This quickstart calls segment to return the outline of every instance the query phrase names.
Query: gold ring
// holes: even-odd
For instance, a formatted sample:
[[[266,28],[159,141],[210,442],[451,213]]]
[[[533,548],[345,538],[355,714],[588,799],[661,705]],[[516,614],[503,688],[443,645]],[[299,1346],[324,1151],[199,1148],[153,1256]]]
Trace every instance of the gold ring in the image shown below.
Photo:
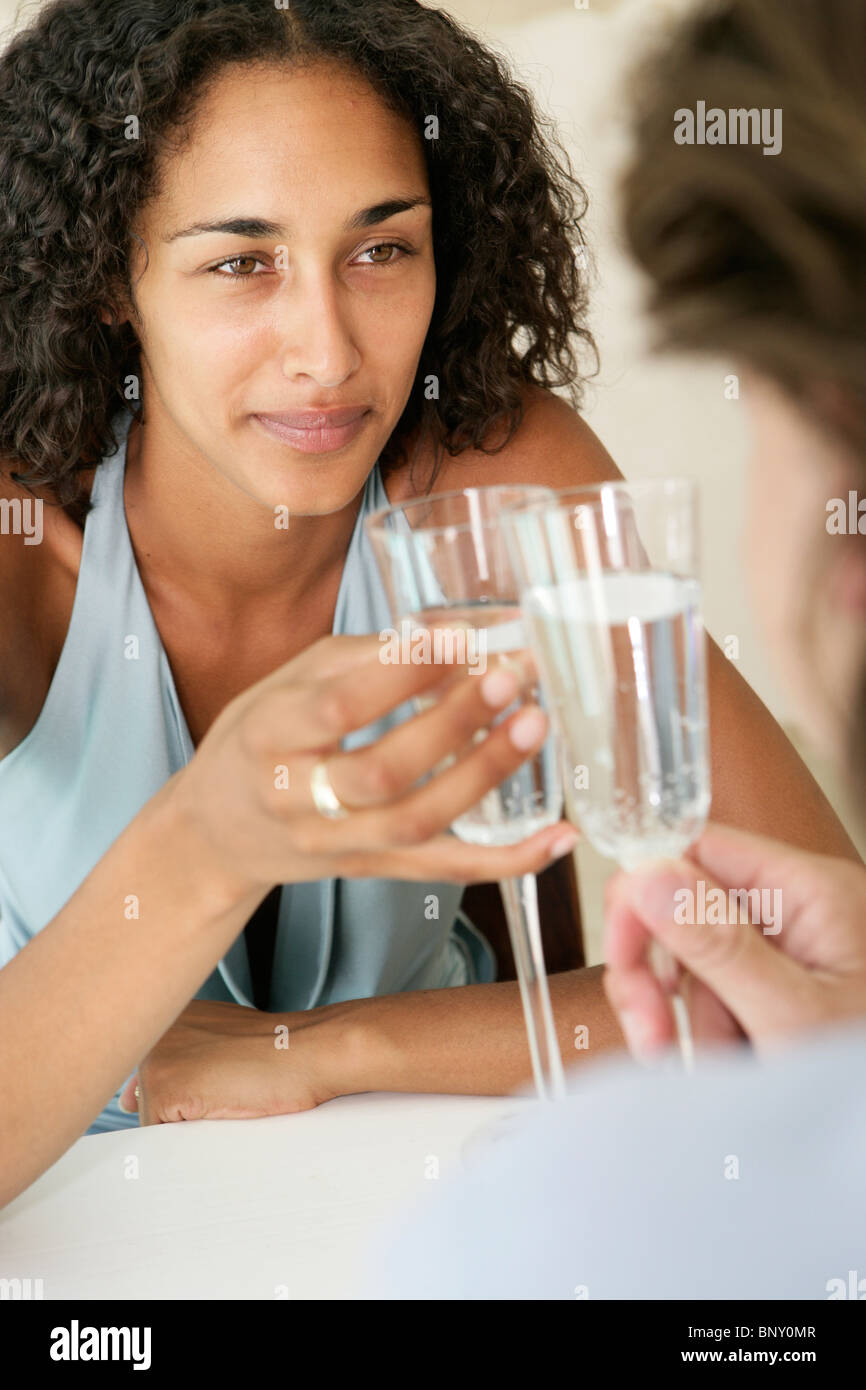
[[[325,761],[319,761],[312,769],[310,777],[310,788],[315,807],[322,816],[329,819],[343,819],[349,814],[348,809],[342,803],[334,790],[327,772]]]
[[[137,1100],[140,1099],[141,1091],[140,1093],[140,1088],[137,1084],[134,1089],[134,1095]]]

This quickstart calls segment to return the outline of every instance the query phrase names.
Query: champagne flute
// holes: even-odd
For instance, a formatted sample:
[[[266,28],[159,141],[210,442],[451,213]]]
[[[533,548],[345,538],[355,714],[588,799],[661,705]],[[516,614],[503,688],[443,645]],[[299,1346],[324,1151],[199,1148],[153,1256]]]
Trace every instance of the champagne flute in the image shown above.
[[[444,493],[381,509],[365,522],[395,618],[407,647],[439,631],[466,636],[467,664],[480,673],[490,659],[505,665],[531,657],[519,605],[517,581],[500,523],[503,506],[518,499],[539,501],[550,494],[546,489],[493,486]],[[565,1095],[564,1074],[552,1014],[543,955],[535,875],[525,875],[499,884],[516,965],[537,1097],[551,1100]],[[517,843],[560,819],[563,805],[556,740],[552,731],[540,752],[453,822],[452,831],[465,842],[497,846]],[[523,687],[520,696],[493,723],[508,717],[522,704],[538,700],[539,691]],[[414,701],[416,708],[430,707],[431,697]]]
[[[510,504],[503,520],[520,585],[522,610],[531,635],[552,716],[573,771],[566,781],[566,806],[590,843],[629,872],[646,861],[681,855],[703,830],[710,805],[705,639],[698,572],[697,490],[689,480],[663,479],[558,491],[551,500],[525,499]],[[693,1043],[679,966],[668,951],[653,941],[649,960],[670,1001],[684,1067],[693,1066]]]

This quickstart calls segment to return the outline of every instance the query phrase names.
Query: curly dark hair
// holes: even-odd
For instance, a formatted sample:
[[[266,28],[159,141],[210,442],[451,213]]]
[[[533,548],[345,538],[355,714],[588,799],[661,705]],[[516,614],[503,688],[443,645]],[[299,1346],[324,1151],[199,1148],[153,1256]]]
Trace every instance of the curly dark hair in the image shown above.
[[[446,14],[411,0],[292,0],[286,9],[269,0],[53,0],[0,56],[0,181],[4,194],[0,223],[0,453],[18,467],[10,476],[25,487],[41,486],[80,523],[90,509],[80,476],[118,445],[111,424],[127,401],[123,384],[138,373],[138,339],[129,323],[105,324],[99,314],[135,297],[128,273],[135,214],[157,190],[162,154],[181,148],[206,85],[229,65],[272,62],[303,64],[325,58],[349,64],[422,135],[429,116],[439,117],[439,139],[422,139],[433,205],[438,294],[409,401],[380,459],[385,470],[406,459],[406,441],[417,429],[435,444],[433,478],[443,455],[484,446],[494,428],[508,426],[502,449],[521,423],[524,386],[568,387],[573,406],[579,406],[582,350],[598,364],[592,337],[583,320],[586,307],[585,246],[581,225],[587,198],[551,128],[504,63]],[[423,381],[432,373],[439,379],[439,399],[426,400]],[[131,115],[138,117],[138,138],[128,138]]]

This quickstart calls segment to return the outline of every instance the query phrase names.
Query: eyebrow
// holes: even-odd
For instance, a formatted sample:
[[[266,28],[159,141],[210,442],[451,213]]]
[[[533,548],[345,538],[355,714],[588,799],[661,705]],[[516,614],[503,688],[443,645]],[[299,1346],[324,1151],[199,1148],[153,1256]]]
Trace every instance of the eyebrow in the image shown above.
[[[253,217],[234,217],[212,221],[199,222],[169,234],[162,240],[171,242],[180,238],[212,233],[221,233],[250,238],[274,238],[286,235],[287,228],[268,219]],[[433,207],[431,200],[425,196],[390,199],[357,211],[344,224],[344,230],[348,232],[376,225],[390,218],[419,206]]]

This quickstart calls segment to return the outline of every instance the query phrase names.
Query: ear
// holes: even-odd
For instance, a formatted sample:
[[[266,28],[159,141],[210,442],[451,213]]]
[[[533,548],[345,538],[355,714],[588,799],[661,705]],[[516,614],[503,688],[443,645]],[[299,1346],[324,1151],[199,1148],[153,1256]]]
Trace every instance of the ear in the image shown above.
[[[115,304],[105,305],[99,312],[100,321],[110,326],[118,327],[125,323],[130,321],[131,317],[130,309],[124,299]]]
[[[841,383],[828,379],[821,379],[811,384],[808,396],[816,412],[832,432],[841,435],[844,440],[859,440],[862,434],[862,408],[854,394]]]
[[[104,291],[105,299],[99,311],[99,321],[109,326],[118,327],[127,322],[131,322],[133,317],[132,306],[130,302],[128,290],[122,279],[113,279],[106,284]]]
[[[838,603],[843,611],[861,620],[866,620],[866,547],[862,543],[857,545],[852,544],[845,554],[840,556],[836,578],[835,595]]]

